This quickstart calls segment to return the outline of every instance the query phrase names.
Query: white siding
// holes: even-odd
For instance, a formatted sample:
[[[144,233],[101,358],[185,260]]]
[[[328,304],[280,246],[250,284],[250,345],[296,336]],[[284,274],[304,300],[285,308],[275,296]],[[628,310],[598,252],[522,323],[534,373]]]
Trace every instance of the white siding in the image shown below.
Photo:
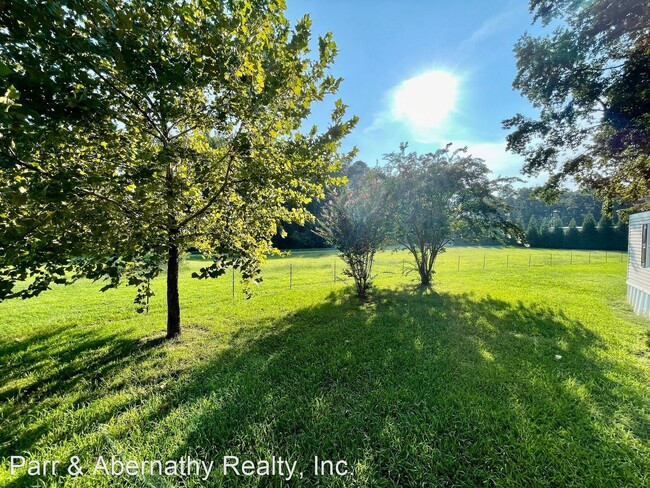
[[[629,228],[628,261],[627,284],[627,289],[628,299],[632,305],[636,313],[643,315],[650,316],[650,268],[641,268],[641,261],[642,229],[643,224],[648,224],[650,228],[650,211],[641,213],[630,215]],[[650,240],[648,244],[650,247]]]

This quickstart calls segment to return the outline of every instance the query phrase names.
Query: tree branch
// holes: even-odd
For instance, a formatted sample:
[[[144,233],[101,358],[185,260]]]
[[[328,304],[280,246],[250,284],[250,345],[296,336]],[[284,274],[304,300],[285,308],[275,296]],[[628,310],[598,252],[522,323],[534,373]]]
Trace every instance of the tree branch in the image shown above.
[[[221,195],[229,182],[229,180],[233,162],[232,145],[231,147],[226,153],[218,162],[217,164],[219,164],[229,157],[228,165],[226,169],[226,172],[223,183],[213,196],[207,201],[205,205],[181,221],[178,225],[179,229],[183,227],[206,212],[216,201]],[[238,133],[241,131],[241,126]]]
[[[116,85],[98,71],[93,68],[91,68],[94,73],[103,81],[107,84],[113,89],[123,98],[133,106],[136,110],[142,114],[149,124],[158,134],[157,138],[162,142],[166,142],[167,138],[160,129],[151,118],[147,111],[140,107],[136,100],[135,100],[127,94]]]
[[[17,157],[3,152],[1,154],[15,162],[15,164],[22,167],[35,172],[52,180],[56,180],[56,176],[29,163],[23,161]],[[117,206],[120,210],[126,214],[131,214],[135,213],[119,202],[109,197],[81,187],[77,187],[77,190],[89,196],[93,196],[100,199]]]

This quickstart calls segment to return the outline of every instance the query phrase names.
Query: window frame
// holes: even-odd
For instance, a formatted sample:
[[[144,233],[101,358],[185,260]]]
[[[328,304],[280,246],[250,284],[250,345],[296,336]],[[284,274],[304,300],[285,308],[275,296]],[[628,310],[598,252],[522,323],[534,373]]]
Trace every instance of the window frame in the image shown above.
[[[648,258],[648,224],[642,224],[641,233],[641,267],[646,268],[650,267],[650,264]]]

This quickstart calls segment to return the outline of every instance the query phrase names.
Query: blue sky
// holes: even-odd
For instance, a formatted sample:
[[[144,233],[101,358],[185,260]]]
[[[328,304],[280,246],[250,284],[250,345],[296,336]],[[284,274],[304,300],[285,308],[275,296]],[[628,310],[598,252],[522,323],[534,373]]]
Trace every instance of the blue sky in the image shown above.
[[[358,158],[372,165],[385,153],[398,150],[400,141],[408,142],[411,149],[421,152],[434,150],[448,142],[469,147],[471,153],[484,159],[494,173],[509,176],[518,175],[522,164],[519,157],[505,152],[505,132],[501,127],[502,120],[518,112],[533,114],[529,103],[511,88],[517,67],[512,47],[524,32],[537,32],[540,28],[531,26],[532,18],[524,0],[463,0],[455,1],[421,0],[288,0],[288,17],[295,20],[308,12],[313,22],[313,35],[333,32],[339,52],[332,74],[344,78],[338,95],[349,107],[349,113],[360,116],[360,123],[346,141],[346,148],[358,146]],[[331,100],[314,109],[312,121],[324,126],[332,104]]]

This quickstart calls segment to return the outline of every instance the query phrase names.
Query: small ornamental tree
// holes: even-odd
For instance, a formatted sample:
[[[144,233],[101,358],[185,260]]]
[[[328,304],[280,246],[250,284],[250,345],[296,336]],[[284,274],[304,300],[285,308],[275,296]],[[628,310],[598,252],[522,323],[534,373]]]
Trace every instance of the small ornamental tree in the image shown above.
[[[284,16],[285,0],[173,1],[92,0],[38,2],[15,0],[0,12],[0,299],[36,296],[54,283],[67,284],[81,277],[109,279],[106,288],[125,283],[138,286],[138,303],[144,308],[151,293],[149,281],[167,268],[167,337],[175,337],[181,330],[178,281],[180,256],[192,247],[212,261],[194,276],[214,279],[232,266],[240,269],[247,284],[260,279],[260,264],[271,248],[271,239],[283,222],[302,223],[309,215],[305,207],[311,199],[321,197],[326,184],[336,183],[335,173],[347,157],[338,153],[342,139],[352,129],[357,119],[345,120],[345,105],[337,100],[328,131],[300,131],[312,105],[337,91],[340,81],[328,73],[338,50],[329,33],[318,40],[316,53],[310,54],[310,19],[306,16],[293,26]]]
[[[375,172],[369,172],[355,179],[346,187],[339,190],[326,204],[317,231],[325,240],[340,251],[340,256],[347,266],[344,273],[354,279],[356,295],[365,300],[372,280],[372,267],[375,254],[383,248],[387,240],[386,209],[380,182]]]
[[[482,238],[493,238],[503,242],[515,237],[520,243],[524,238],[522,230],[507,218],[510,208],[499,195],[508,193],[513,178],[489,179],[490,171],[482,160],[468,155],[465,149],[451,150],[449,145],[435,152],[422,155],[406,152],[407,144],[402,144],[399,152],[386,154],[387,192],[392,225],[392,237],[413,255],[422,286],[430,286],[436,257],[456,238],[476,241]]]

